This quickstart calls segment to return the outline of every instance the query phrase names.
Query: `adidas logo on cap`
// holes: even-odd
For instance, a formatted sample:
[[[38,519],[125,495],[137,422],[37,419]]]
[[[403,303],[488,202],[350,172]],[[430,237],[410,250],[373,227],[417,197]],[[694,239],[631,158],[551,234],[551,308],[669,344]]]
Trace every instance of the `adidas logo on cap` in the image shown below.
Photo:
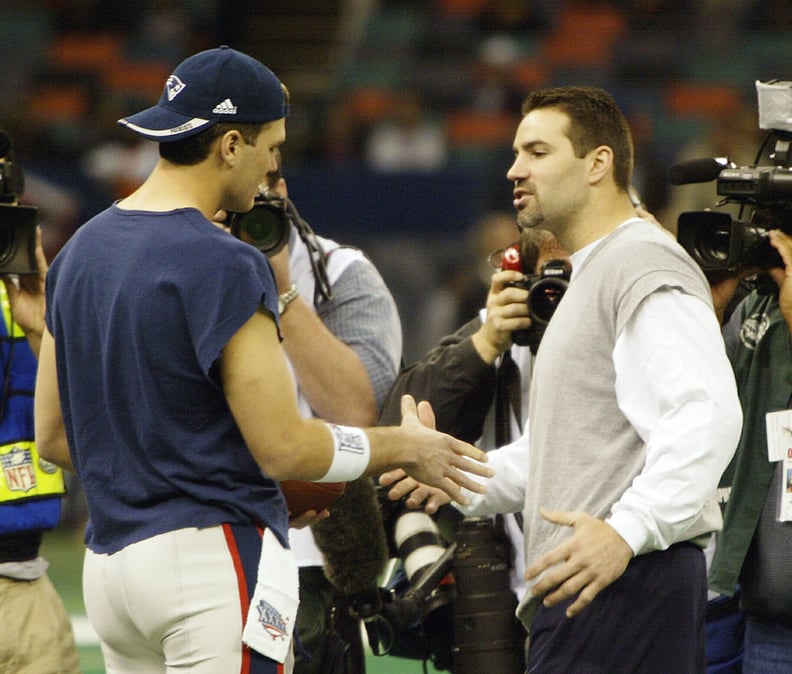
[[[226,99],[219,103],[212,111],[213,113],[218,114],[237,114],[237,107],[231,102],[230,98],[226,98]]]

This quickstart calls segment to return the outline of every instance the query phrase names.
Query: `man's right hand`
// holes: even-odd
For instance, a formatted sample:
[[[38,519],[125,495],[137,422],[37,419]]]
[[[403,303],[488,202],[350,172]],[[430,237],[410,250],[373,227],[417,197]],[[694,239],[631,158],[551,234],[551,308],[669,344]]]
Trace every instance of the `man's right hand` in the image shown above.
[[[407,474],[418,482],[440,489],[455,501],[461,504],[467,504],[468,500],[463,493],[463,488],[476,493],[485,493],[485,486],[475,481],[469,474],[485,477],[492,477],[495,473],[483,463],[488,460],[487,453],[474,446],[428,427],[424,422],[433,419],[430,403],[423,401],[418,406],[411,395],[404,395],[401,400],[402,417],[401,430],[407,432],[407,438],[403,448],[407,450],[406,456],[399,455],[397,463],[401,464]]]
[[[486,305],[486,320],[472,338],[476,350],[484,361],[491,364],[512,345],[511,336],[513,331],[528,329],[531,325],[527,303],[528,291],[521,288],[506,285],[522,280],[526,277],[518,271],[505,270],[493,273]]]
[[[384,486],[392,488],[388,491],[388,497],[395,501],[406,497],[405,504],[411,508],[417,508],[425,504],[425,510],[428,514],[432,514],[438,510],[440,506],[451,502],[452,498],[445,490],[424,484],[407,474],[405,470],[399,468],[383,473],[379,478],[379,483]],[[435,429],[435,416],[430,404],[423,400],[415,409],[417,418],[426,428]],[[415,402],[408,395],[402,399],[402,409],[404,414],[406,404],[412,414],[411,402]],[[473,484],[478,487],[475,491],[482,492],[481,486],[474,482]]]
[[[379,478],[379,484],[385,487],[390,487],[387,493],[390,500],[397,501],[405,497],[405,505],[409,508],[418,508],[422,506],[427,514],[434,514],[443,505],[450,503],[452,499],[445,491],[423,484],[411,477],[402,469],[396,469],[382,474]]]

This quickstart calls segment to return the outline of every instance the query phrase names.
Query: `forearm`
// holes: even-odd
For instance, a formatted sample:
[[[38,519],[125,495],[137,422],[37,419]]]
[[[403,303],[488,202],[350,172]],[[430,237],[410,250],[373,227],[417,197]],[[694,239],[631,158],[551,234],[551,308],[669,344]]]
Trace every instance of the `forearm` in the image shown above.
[[[400,373],[385,400],[380,418],[380,424],[395,424],[400,420],[400,399],[403,394],[413,395],[417,400],[428,400],[432,405],[435,413],[437,428],[468,441],[473,441],[480,437],[485,416],[493,399],[495,380],[495,368],[480,357],[470,337],[481,323],[477,319],[446,338],[425,357]]]
[[[226,400],[244,440],[255,461],[266,474],[277,480],[291,479],[347,481],[402,466],[417,480],[445,490],[453,498],[458,498],[458,486],[476,490],[477,486],[462,470],[488,476],[489,470],[464,458],[469,456],[482,461],[486,456],[483,452],[452,437],[438,433],[425,426],[413,400],[406,397],[402,406],[404,418],[400,427],[367,429],[368,442],[362,439],[359,431],[338,432],[322,420],[302,418],[297,408],[296,395],[286,360],[280,346],[275,324],[268,312],[260,309],[235,333],[225,346],[218,365]],[[335,471],[337,461],[343,469]]]
[[[373,425],[376,420],[376,402],[373,389],[364,366],[355,351],[332,334],[322,321],[306,302],[300,298],[294,301],[281,318],[281,331],[284,337],[283,348],[293,368],[302,393],[317,415],[341,424]]]
[[[470,502],[467,506],[453,505],[466,516],[487,516],[503,513],[515,513],[523,510],[525,502],[525,486],[527,482],[528,456],[528,429],[519,439],[512,443],[488,452],[488,465],[495,472],[496,478],[476,479],[487,487],[486,494],[467,493]]]
[[[741,416],[713,401],[693,401],[678,410],[658,430],[656,447],[650,439],[645,468],[613,508],[609,522],[637,554],[665,548],[675,543],[699,534],[695,529],[699,525],[705,508],[714,496],[720,476],[727,466],[739,434]],[[674,428],[684,428],[683,433],[675,432]]]
[[[42,338],[41,333],[34,330],[25,331],[25,335],[29,346],[34,356],[38,357],[40,351]]]
[[[61,409],[55,364],[55,347],[53,338],[48,331],[43,334],[38,367],[34,400],[35,437],[38,452],[42,458],[67,470],[74,471],[70,453]]]

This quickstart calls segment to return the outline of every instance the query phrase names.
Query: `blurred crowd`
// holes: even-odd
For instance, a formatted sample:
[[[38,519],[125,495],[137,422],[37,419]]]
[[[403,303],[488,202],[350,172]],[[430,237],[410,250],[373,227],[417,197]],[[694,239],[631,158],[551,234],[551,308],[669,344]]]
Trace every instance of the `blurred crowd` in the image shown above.
[[[670,6],[658,0],[376,0],[280,3],[266,9],[256,0],[158,0],[121,4],[107,0],[5,1],[0,30],[0,53],[6,66],[0,86],[0,124],[9,131],[27,179],[26,199],[40,206],[47,254],[51,257],[83,220],[136,187],[156,161],[156,145],[137,139],[115,124],[121,115],[156,101],[170,69],[189,53],[226,43],[251,53],[276,69],[282,56],[274,44],[260,38],[262,24],[293,31],[295,48],[287,53],[288,73],[277,72],[292,89],[293,109],[284,158],[297,201],[319,231],[333,235],[340,223],[320,220],[328,209],[325,196],[300,191],[301,176],[320,173],[326,183],[337,178],[337,167],[359,167],[363,174],[399,174],[405,198],[447,201],[448,221],[410,222],[404,233],[354,202],[344,204],[344,234],[357,244],[369,246],[402,308],[422,299],[422,312],[404,312],[407,360],[431,342],[442,316],[430,320],[438,299],[468,286],[482,262],[477,247],[457,244],[474,238],[477,225],[491,213],[510,208],[503,173],[520,104],[528,90],[545,85],[591,84],[611,90],[630,119],[636,142],[635,186],[648,208],[672,231],[680,211],[712,205],[716,198],[713,184],[670,188],[665,177],[673,162],[697,156],[730,156],[738,163],[750,163],[760,142],[753,80],[790,77],[792,62],[786,41],[792,21],[792,5],[784,0],[679,1]],[[475,209],[459,214],[454,193],[415,194],[420,178],[460,170],[466,178],[457,189],[476,191]],[[331,35],[321,80],[298,31],[313,17]],[[445,267],[426,271],[436,239],[453,241],[457,248]],[[393,276],[378,250],[414,256]]]

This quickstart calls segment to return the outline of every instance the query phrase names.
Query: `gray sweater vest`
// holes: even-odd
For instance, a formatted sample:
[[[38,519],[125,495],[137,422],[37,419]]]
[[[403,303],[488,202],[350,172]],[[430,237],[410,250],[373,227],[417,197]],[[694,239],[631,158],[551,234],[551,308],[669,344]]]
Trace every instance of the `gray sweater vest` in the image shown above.
[[[663,287],[675,287],[712,305],[710,288],[701,270],[670,236],[646,221],[636,220],[622,226],[604,238],[575,272],[574,278],[548,326],[536,358],[529,404],[530,435],[529,473],[524,511],[526,562],[530,564],[572,534],[570,529],[545,522],[538,508],[569,511],[578,509],[603,520],[645,465],[645,444],[619,409],[615,391],[615,374],[612,354],[618,337],[643,299]],[[688,540],[718,527],[719,522],[704,522],[685,533]],[[519,615],[527,625],[533,613],[533,603],[527,596],[520,605]]]

